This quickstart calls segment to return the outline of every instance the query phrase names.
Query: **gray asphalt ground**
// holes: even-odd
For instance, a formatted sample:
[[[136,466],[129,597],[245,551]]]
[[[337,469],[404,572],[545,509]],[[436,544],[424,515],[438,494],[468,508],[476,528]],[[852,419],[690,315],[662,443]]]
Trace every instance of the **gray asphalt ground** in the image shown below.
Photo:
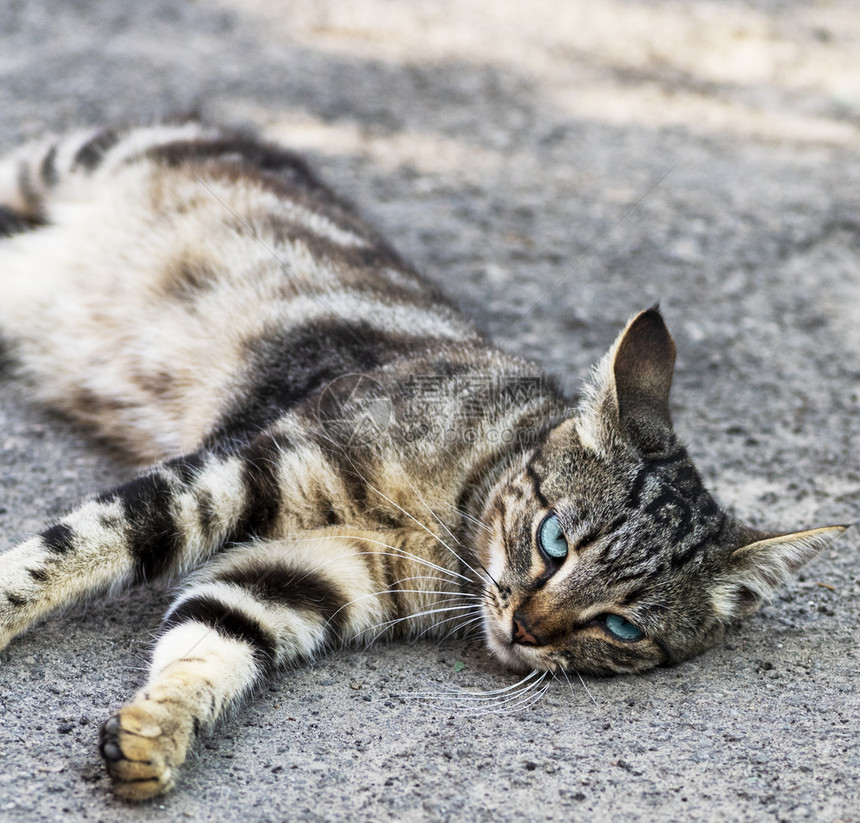
[[[1,0],[0,10],[0,148],[76,125],[145,120],[197,110],[208,119],[258,127],[307,153],[322,176],[362,207],[404,254],[441,281],[511,349],[540,359],[573,392],[630,314],[659,300],[680,349],[673,399],[675,419],[718,499],[760,527],[789,529],[855,521],[860,507],[860,154],[860,7],[854,2],[585,0],[468,2],[168,0]],[[142,683],[150,639],[169,596],[156,586],[55,616],[0,652],[0,820],[487,821],[860,821],[859,668],[860,541],[855,527],[763,612],[733,631],[724,645],[694,661],[645,676],[555,684],[540,703],[521,713],[474,715],[414,693],[502,688],[515,682],[473,642],[420,643],[341,653],[287,676],[220,728],[172,795],[150,806],[128,807],[113,799],[96,750],[98,725]],[[5,380],[0,397],[0,526],[9,544],[39,529],[46,517],[128,475],[119,458],[77,428],[28,403],[24,386]]]

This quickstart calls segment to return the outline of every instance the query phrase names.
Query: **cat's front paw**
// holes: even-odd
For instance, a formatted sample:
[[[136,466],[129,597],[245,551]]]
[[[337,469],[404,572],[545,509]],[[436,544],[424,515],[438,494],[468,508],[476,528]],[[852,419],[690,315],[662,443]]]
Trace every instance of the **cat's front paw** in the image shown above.
[[[188,731],[165,711],[163,706],[146,700],[127,705],[103,724],[101,731],[100,751],[113,782],[116,793],[126,800],[143,801],[167,792],[175,785],[178,773],[185,760],[189,737]]]

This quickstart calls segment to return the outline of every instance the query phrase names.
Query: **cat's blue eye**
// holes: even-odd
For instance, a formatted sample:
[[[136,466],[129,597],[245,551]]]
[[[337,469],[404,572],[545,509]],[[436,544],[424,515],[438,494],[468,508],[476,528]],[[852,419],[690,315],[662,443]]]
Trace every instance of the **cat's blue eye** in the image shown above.
[[[644,632],[639,628],[630,622],[618,615],[612,614],[608,614],[603,617],[603,622],[610,633],[617,638],[626,641],[635,641],[644,637]]]
[[[568,553],[568,544],[557,515],[551,513],[542,522],[538,531],[538,541],[541,551],[548,557],[556,561],[564,560]]]

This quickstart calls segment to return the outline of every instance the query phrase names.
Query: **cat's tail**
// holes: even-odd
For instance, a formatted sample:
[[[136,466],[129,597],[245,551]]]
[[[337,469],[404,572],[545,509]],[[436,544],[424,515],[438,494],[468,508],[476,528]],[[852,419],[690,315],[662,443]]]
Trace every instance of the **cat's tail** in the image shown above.
[[[0,159],[0,236],[8,236],[32,229],[51,222],[53,204],[56,200],[86,198],[86,189],[94,178],[128,162],[143,152],[169,143],[203,137],[211,131],[198,123],[190,122],[179,125],[168,125],[123,129],[89,129],[32,142]]]

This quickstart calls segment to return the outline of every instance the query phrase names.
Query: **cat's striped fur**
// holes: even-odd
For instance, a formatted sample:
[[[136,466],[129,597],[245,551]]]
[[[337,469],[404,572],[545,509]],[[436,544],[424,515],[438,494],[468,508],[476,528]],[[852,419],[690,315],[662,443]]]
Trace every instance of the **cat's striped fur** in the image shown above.
[[[0,327],[23,373],[43,401],[89,423],[143,464],[158,463],[126,484],[94,498],[0,557],[0,647],[56,607],[163,575],[186,582],[163,622],[147,685],[103,726],[102,753],[121,795],[140,800],[171,788],[191,742],[265,677],[336,644],[421,631],[440,636],[458,625],[481,621],[490,650],[514,668],[628,673],[685,659],[715,643],[728,621],[748,613],[842,530],[837,527],[783,536],[755,532],[726,515],[709,496],[672,429],[668,406],[675,347],[656,309],[634,317],[599,365],[576,412],[537,367],[496,349],[347,206],[316,180],[299,157],[248,136],[191,125],[88,133],[27,147],[0,166]],[[563,532],[564,557],[549,556],[540,537],[549,517]],[[619,621],[638,637],[622,636],[612,629]]]

